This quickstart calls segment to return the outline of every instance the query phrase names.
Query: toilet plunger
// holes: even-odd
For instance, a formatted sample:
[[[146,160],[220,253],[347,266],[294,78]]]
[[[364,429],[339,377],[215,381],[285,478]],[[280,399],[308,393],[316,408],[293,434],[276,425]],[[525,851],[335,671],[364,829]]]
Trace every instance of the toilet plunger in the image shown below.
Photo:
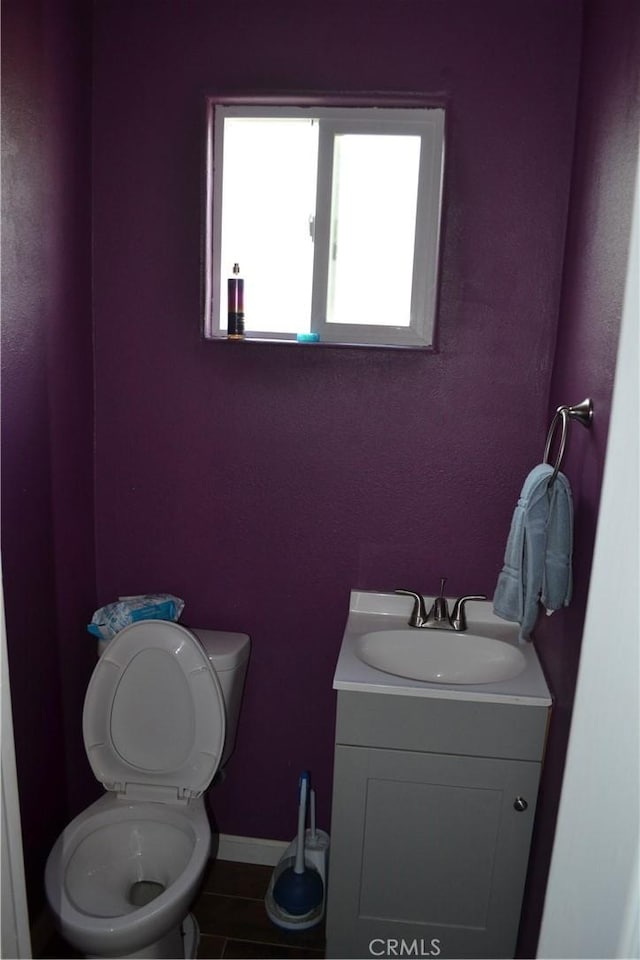
[[[298,822],[296,855],[294,866],[286,868],[279,876],[273,888],[273,898],[281,909],[294,916],[301,916],[311,912],[322,902],[324,891],[322,878],[316,869],[305,865],[304,852],[305,828],[309,774],[305,772],[300,776],[299,793]]]

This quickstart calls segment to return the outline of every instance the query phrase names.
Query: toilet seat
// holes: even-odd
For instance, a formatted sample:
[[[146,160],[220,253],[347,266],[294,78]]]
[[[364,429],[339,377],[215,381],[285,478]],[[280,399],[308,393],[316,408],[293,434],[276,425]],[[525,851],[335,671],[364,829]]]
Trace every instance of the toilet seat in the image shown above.
[[[191,632],[176,623],[156,619],[134,623],[116,635],[95,668],[88,687],[83,712],[83,734],[87,755],[95,776],[106,788],[130,799],[177,802],[200,796],[212,780],[221,760],[225,739],[225,705],[219,681],[203,648]]]

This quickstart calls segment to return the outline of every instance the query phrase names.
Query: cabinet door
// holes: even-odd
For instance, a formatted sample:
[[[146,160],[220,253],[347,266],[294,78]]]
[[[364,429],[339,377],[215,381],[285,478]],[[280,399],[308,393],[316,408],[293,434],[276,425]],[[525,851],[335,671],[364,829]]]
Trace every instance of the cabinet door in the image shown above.
[[[328,957],[354,958],[397,956],[433,956],[463,958],[512,957],[515,948],[540,769],[539,763],[343,746],[336,746],[327,927]]]

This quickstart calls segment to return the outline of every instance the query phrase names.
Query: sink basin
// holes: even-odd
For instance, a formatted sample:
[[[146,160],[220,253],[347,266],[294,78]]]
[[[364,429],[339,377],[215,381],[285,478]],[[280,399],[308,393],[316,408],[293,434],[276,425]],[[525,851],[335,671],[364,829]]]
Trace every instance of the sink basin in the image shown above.
[[[355,653],[361,661],[378,670],[401,677],[435,683],[476,684],[500,682],[515,677],[526,668],[526,660],[521,650],[510,643],[469,632],[460,633],[427,629],[407,628],[395,630],[382,630],[363,634],[356,640]]]
[[[353,589],[350,594],[349,609],[333,681],[333,688],[343,694],[371,693],[377,696],[400,695],[404,697],[502,703],[525,703],[550,706],[552,699],[533,643],[519,643],[519,625],[495,616],[491,601],[468,601],[467,606],[467,632],[412,628],[408,625],[413,603],[413,598],[398,594]],[[428,606],[432,598],[424,597]]]

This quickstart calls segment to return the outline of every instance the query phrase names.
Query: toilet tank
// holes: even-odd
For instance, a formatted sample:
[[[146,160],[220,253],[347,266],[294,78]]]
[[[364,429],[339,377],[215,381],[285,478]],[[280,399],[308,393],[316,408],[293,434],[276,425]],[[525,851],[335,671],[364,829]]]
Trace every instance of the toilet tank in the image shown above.
[[[224,698],[226,714],[226,730],[225,743],[220,767],[224,766],[234,748],[243,689],[250,649],[250,639],[248,635],[234,632],[189,628],[203,646],[218,677]]]

